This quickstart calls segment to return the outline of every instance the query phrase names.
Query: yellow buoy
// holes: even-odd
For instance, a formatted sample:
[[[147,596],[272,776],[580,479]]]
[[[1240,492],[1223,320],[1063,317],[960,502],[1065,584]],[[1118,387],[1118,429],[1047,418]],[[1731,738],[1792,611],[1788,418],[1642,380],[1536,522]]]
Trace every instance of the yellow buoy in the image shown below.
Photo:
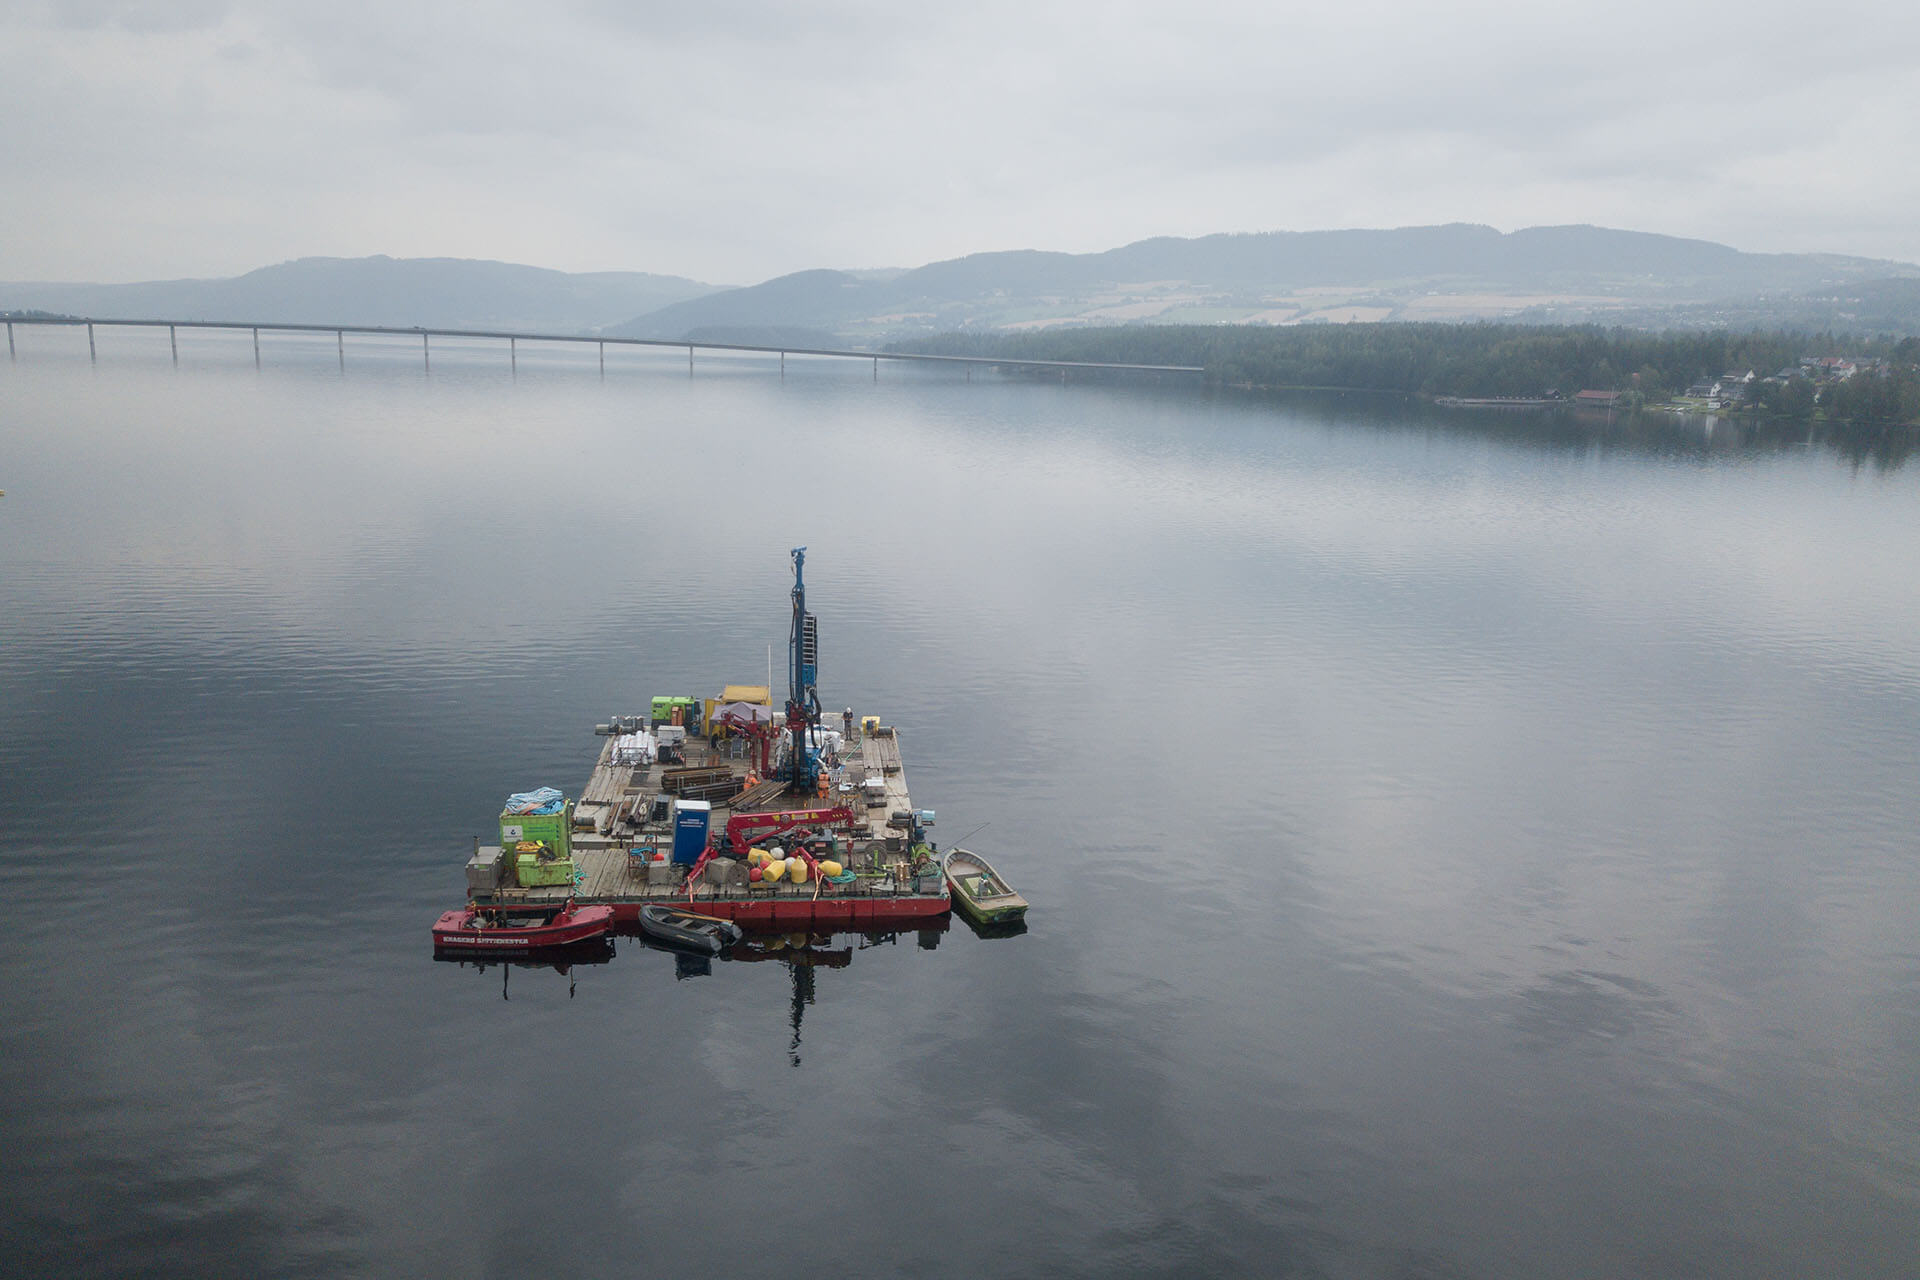
[[[762,879],[764,883],[775,883],[780,881],[785,875],[787,868],[786,860],[770,860],[762,866]]]
[[[832,860],[822,860],[819,865],[820,874],[824,877],[832,878],[842,874],[843,868],[839,862]]]
[[[750,867],[764,866],[770,859],[770,855],[763,848],[753,848],[748,853],[747,860]]]
[[[808,883],[809,870],[805,861],[797,858],[790,860],[788,868],[788,875],[792,882],[798,884]]]

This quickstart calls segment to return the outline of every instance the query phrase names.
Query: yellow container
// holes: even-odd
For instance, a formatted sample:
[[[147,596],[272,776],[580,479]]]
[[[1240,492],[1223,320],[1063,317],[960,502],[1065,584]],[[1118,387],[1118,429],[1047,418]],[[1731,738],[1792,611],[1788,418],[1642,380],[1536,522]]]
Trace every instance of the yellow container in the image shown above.
[[[842,874],[843,868],[841,863],[833,860],[822,860],[819,864],[819,872],[824,877],[834,877]]]
[[[750,867],[763,866],[772,859],[765,849],[758,848],[748,850],[747,861]]]
[[[789,879],[795,884],[803,884],[808,882],[809,870],[805,861],[797,858],[789,861],[788,868]]]
[[[863,737],[872,734],[880,727],[880,716],[862,716],[861,721],[861,733]]]
[[[785,860],[770,860],[762,866],[762,883],[778,883],[784,876],[787,869],[787,864]]]

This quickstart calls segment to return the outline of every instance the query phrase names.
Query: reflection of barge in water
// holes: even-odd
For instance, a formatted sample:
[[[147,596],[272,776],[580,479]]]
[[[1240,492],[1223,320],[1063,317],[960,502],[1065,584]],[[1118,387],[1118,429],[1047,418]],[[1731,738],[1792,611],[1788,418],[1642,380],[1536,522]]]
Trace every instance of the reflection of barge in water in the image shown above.
[[[783,713],[775,712],[767,686],[730,686],[714,700],[657,699],[649,716],[620,717],[597,729],[606,739],[578,798],[569,801],[552,792],[543,812],[502,814],[500,845],[478,847],[467,868],[467,895],[476,908],[505,917],[550,912],[570,896],[582,906],[609,906],[619,923],[633,923],[647,904],[678,905],[759,931],[881,929],[947,915],[951,897],[934,848],[924,837],[933,814],[914,810],[903,771],[898,733],[867,715],[856,729],[849,709],[838,731],[823,723],[816,689],[817,629],[805,606],[804,547],[794,550],[788,698]],[[777,843],[802,879],[750,865]]]

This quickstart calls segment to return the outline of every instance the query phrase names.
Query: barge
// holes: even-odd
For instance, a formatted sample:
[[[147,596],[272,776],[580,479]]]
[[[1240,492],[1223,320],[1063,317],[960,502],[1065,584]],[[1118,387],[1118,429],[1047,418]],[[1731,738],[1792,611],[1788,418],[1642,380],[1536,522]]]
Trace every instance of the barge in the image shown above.
[[[789,695],[783,711],[775,711],[769,687],[729,685],[711,699],[655,698],[648,715],[619,716],[596,728],[603,741],[585,783],[572,799],[551,790],[514,796],[500,818],[500,843],[476,846],[465,870],[470,907],[503,916],[549,914],[570,898],[581,907],[610,907],[615,923],[636,924],[646,906],[672,906],[727,920],[753,931],[887,930],[947,916],[952,900],[936,847],[925,839],[934,814],[914,808],[903,769],[900,734],[875,716],[843,712],[838,729],[823,721],[815,688],[817,629],[805,606],[802,547],[795,551]],[[775,877],[761,872],[774,859],[792,864]]]

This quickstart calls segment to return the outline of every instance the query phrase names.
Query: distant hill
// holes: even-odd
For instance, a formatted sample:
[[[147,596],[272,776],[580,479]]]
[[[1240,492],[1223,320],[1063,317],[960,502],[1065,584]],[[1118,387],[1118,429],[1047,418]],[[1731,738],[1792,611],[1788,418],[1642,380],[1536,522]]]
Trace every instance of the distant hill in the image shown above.
[[[1582,323],[1601,318],[1612,324],[1641,329],[1749,331],[1768,328],[1808,334],[1826,333],[1897,338],[1920,335],[1920,278],[1900,277],[1840,282],[1797,294],[1765,294],[1725,299],[1711,303],[1612,309],[1600,318],[1587,309],[1543,305],[1520,313],[1515,319],[1536,324]]]
[[[489,329],[804,346],[870,345],[951,332],[1003,333],[1132,325],[1307,324],[1376,321],[1515,320],[1530,323],[1592,323],[1639,328],[1784,328],[1898,334],[1920,333],[1920,265],[1834,255],[1745,253],[1712,242],[1586,226],[1540,227],[1505,233],[1482,225],[1454,224],[1400,229],[1254,233],[1148,239],[1100,253],[1077,254],[1024,250],[976,254],[904,270],[805,270],[744,288],[722,288],[679,277],[632,272],[573,273],[469,259],[305,258],[231,277],[122,284],[0,283],[0,311],[39,311],[91,317]]]
[[[689,302],[676,303],[607,330],[609,336],[681,338],[695,332],[740,331],[750,329],[798,328],[830,333],[850,319],[864,315],[894,286],[890,283],[865,281],[848,272],[817,269],[788,274],[750,287],[717,292]]]
[[[678,277],[633,272],[569,273],[515,264],[469,259],[399,259],[377,256],[364,258],[303,258],[227,279],[195,279],[118,284],[0,283],[0,310],[38,309],[94,317],[498,329],[566,333],[593,332],[643,312],[713,293],[717,287]]]
[[[1305,323],[1387,319],[1448,320],[1520,316],[1536,308],[1555,307],[1557,317],[1603,320],[1682,307],[1839,290],[1873,279],[1920,277],[1920,265],[1833,255],[1751,254],[1710,242],[1588,226],[1542,227],[1506,233],[1482,225],[1455,224],[1401,229],[1223,234],[1193,239],[1155,238],[1096,254],[1068,254],[1028,250],[977,254],[885,276],[815,269],[668,305],[608,330],[624,336],[672,338],[711,328],[786,326],[832,331],[849,340],[889,339],[956,330],[1006,330],[1139,323]]]

